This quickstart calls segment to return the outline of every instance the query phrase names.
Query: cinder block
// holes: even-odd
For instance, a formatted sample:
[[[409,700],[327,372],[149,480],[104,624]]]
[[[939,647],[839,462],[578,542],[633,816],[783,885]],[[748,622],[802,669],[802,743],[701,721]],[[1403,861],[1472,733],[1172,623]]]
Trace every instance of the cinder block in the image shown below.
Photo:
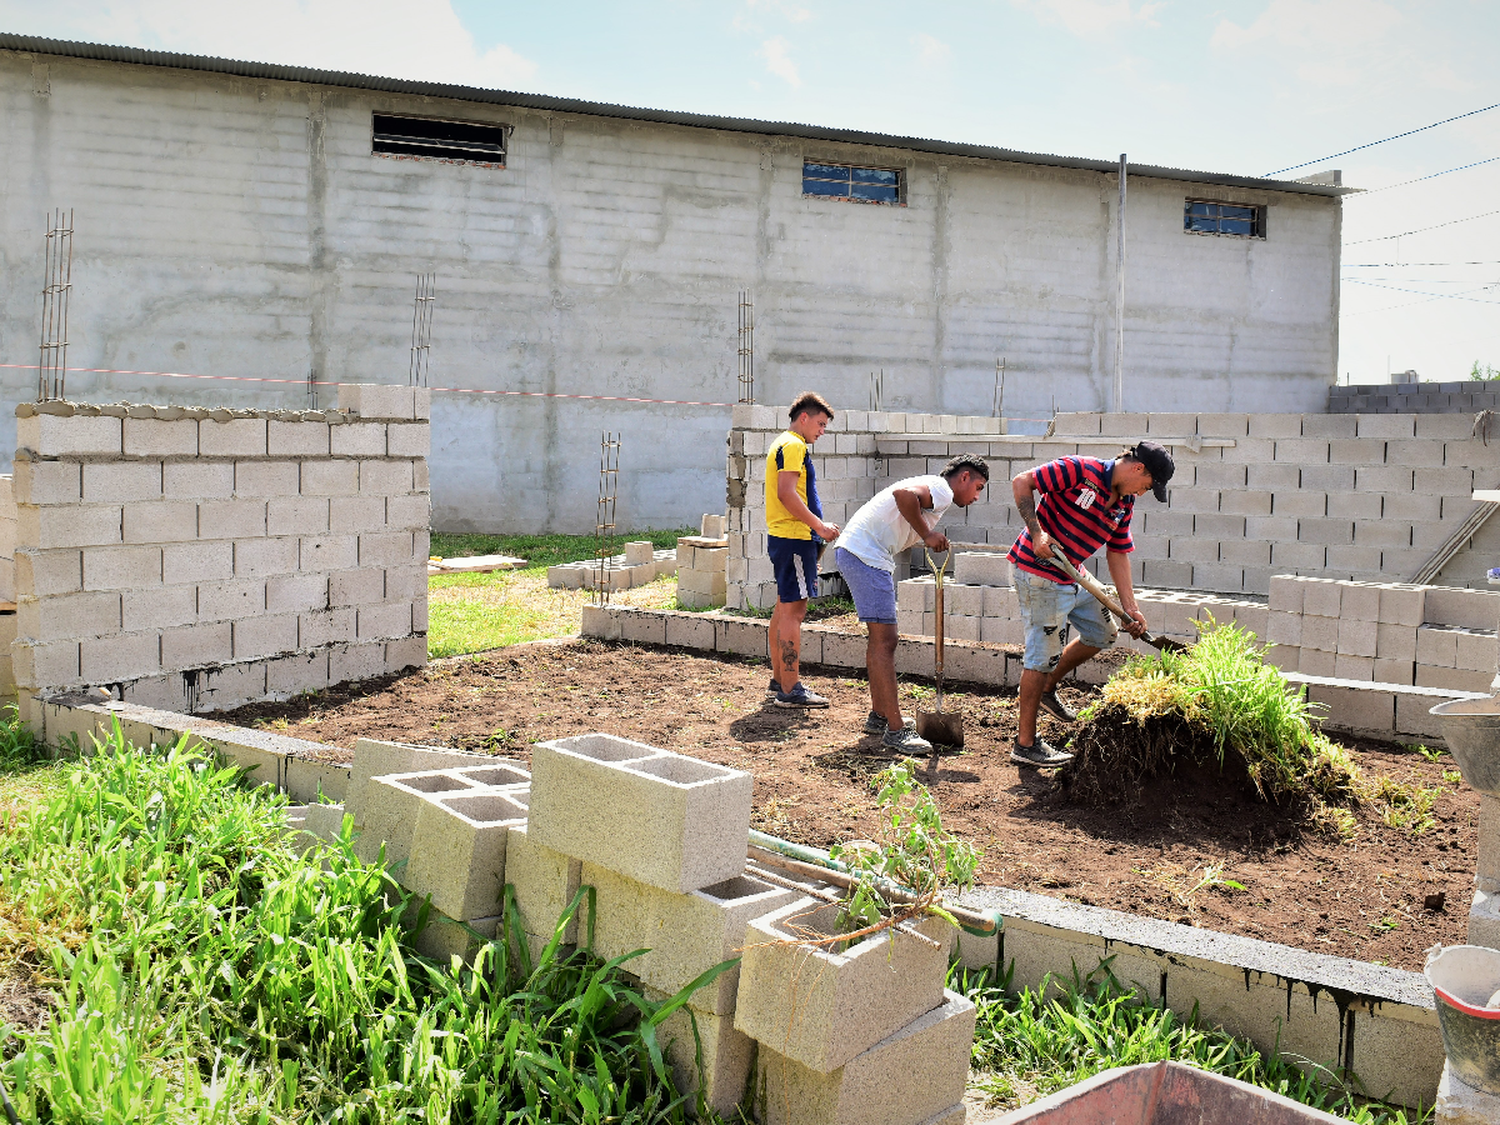
[[[144,632],[135,634],[124,634],[101,638],[84,638],[79,645],[79,675],[86,683],[103,684],[135,679],[160,672],[160,638],[158,632]]]
[[[203,419],[199,421],[199,448],[209,455],[223,457],[261,457],[267,455],[267,418],[232,418],[222,421]]]
[[[426,530],[430,525],[431,504],[429,495],[424,493],[405,496],[388,496],[385,501],[384,524],[389,530]],[[378,522],[367,528],[351,528],[355,531],[372,530],[381,526]]]
[[[672,995],[712,967],[736,956],[751,920],[799,898],[798,894],[742,874],[723,882],[684,895],[651,886],[587,861],[580,876],[584,885],[595,887],[597,902],[594,936],[596,954],[608,960],[643,948],[649,952],[628,962],[630,970],[645,982]],[[694,1009],[724,1015],[734,1011],[739,976],[737,967],[726,972],[690,999]]]
[[[295,574],[299,568],[298,540],[291,538],[268,539],[264,538],[238,539],[234,544],[234,572],[237,578],[245,578]]]
[[[767,639],[768,627],[766,622],[752,619],[725,617],[716,617],[714,621],[716,652],[768,659]],[[828,651],[825,643],[824,662],[828,663]]]
[[[286,654],[265,660],[267,697],[273,699],[286,699],[305,691],[320,691],[329,686],[329,661],[327,651]]]
[[[666,613],[665,618],[665,643],[669,646],[684,647],[697,651],[714,652],[715,640],[713,621],[700,614],[690,613]],[[804,630],[803,641],[803,663],[819,663],[809,658],[809,635]]]
[[[245,619],[262,614],[266,607],[266,583],[262,580],[242,579],[224,582],[206,583],[197,586],[197,613],[200,620],[208,621]]]
[[[1374,674],[1375,659],[1365,656],[1336,653],[1335,657],[1334,674],[1336,679],[1356,681],[1372,681],[1376,678]]]
[[[162,629],[191,623],[197,620],[197,590],[193,585],[147,589],[126,589],[121,596],[122,600],[121,628],[129,633],[154,628]]]
[[[161,493],[167,500],[223,500],[233,497],[234,479],[233,463],[196,460],[192,461],[169,461],[161,465]],[[110,468],[125,468],[122,463]]]
[[[366,496],[387,496],[404,495],[413,491],[414,484],[413,463],[409,460],[366,460],[359,463],[359,493]]]
[[[122,590],[161,585],[163,578],[163,548],[154,546],[88,548],[82,551],[82,583],[85,590]]]
[[[821,1074],[762,1045],[758,1054],[756,1092],[765,1101],[757,1107],[763,1125],[873,1125],[895,1122],[919,1122],[923,1125],[962,1125],[966,1112],[963,1102],[977,1014],[973,1003],[956,993],[944,991],[942,1004],[906,1025],[831,1073]]]
[[[1414,660],[1402,660],[1377,657],[1373,662],[1372,678],[1375,682],[1405,685],[1412,685],[1414,681],[1415,664]],[[1398,701],[1398,725],[1399,723],[1399,699]]]
[[[386,571],[379,567],[365,567],[332,573],[329,577],[329,603],[330,607],[352,606],[384,600],[386,587]]]
[[[78,415],[68,417],[44,414],[37,414],[30,417],[17,419],[16,447],[29,450],[43,458],[88,455],[116,456],[123,452],[121,418],[106,416],[91,417]]]
[[[478,787],[447,771],[432,770],[372,777],[360,790],[360,804],[355,814],[362,832],[356,844],[356,852],[367,862],[374,862],[383,845],[386,865],[409,861],[417,823],[428,795],[443,794],[465,795],[481,791]]]
[[[334,571],[345,571],[356,567],[359,563],[359,538],[353,534],[332,534],[313,537],[304,537],[298,541],[298,568],[304,572],[328,573]]]
[[[468,918],[501,913],[508,828],[526,823],[526,807],[499,789],[475,789],[468,793],[438,793],[420,804],[411,845],[410,862],[400,878],[404,886],[419,894],[430,895],[434,907],[453,918]]]
[[[126,456],[153,457],[183,456],[194,457],[198,455],[198,421],[191,418],[168,420],[157,418],[127,418],[123,419],[123,451]]]
[[[288,536],[324,534],[328,532],[330,520],[330,500],[323,497],[304,497],[299,495],[269,499],[266,505],[266,533],[271,536]]]
[[[430,453],[430,425],[424,422],[409,425],[389,424],[386,454],[392,457],[427,458]]]
[[[556,930],[564,912],[578,894],[581,884],[581,863],[578,859],[540,844],[533,839],[528,825],[510,828],[507,838],[505,882],[513,888],[518,915],[526,933],[550,938]],[[581,909],[562,927],[561,942],[569,946],[577,943]]]
[[[329,529],[335,533],[357,533],[382,530],[386,527],[388,503],[400,502],[426,501],[427,497],[378,497],[336,496],[330,500]],[[426,526],[425,520],[420,526]]]
[[[267,444],[267,456],[326,457],[330,454],[330,427],[328,423],[317,421],[283,421],[272,419],[268,421]]]
[[[1324,678],[1334,677],[1336,665],[1336,655],[1333,651],[1320,650],[1304,647],[1299,652],[1296,669],[1300,674]],[[1284,672],[1289,672],[1293,669],[1287,665],[1279,664]]]
[[[333,457],[384,457],[386,453],[387,428],[384,422],[360,422],[330,427],[330,452]]]
[[[16,534],[18,544],[45,549],[115,544],[121,542],[122,509],[120,505],[102,505],[89,505],[40,507],[23,505],[18,508]]]
[[[339,384],[337,401],[339,410],[348,410],[363,419],[377,418],[382,419],[411,420],[417,417],[415,410],[416,387],[380,384]]]
[[[352,607],[342,607],[333,609],[308,611],[299,614],[298,625],[299,647],[305,650],[319,649],[331,645],[353,643],[356,638],[356,610]]]
[[[80,641],[65,640],[43,644],[28,644],[23,641],[14,644],[12,648],[13,675],[19,687],[43,691],[77,684],[80,679]]]
[[[1457,668],[1457,632],[1453,629],[1441,626],[1423,625],[1417,631],[1417,652],[1416,659],[1419,664],[1444,668]]]
[[[1011,586],[1010,565],[1004,552],[958,552],[954,563],[953,580],[958,583],[986,586],[1007,587]]]
[[[1311,702],[1325,704],[1328,708],[1321,718],[1324,726],[1356,731],[1388,733],[1395,730],[1395,694],[1378,686],[1361,687],[1350,684],[1332,684],[1310,683],[1308,687],[1308,697]]]
[[[1417,659],[1417,628],[1411,625],[1391,624],[1382,621],[1377,625],[1376,644],[1376,659],[1403,661],[1409,664]],[[1382,590],[1382,597],[1386,591]]]
[[[1303,616],[1301,631],[1301,645],[1305,650],[1309,649],[1329,653],[1337,653],[1340,630],[1340,621],[1334,617],[1309,616]]]
[[[428,662],[427,639],[425,633],[389,640],[384,644],[384,670],[388,674],[426,666]]]
[[[163,465],[159,462],[95,462],[82,465],[82,501],[92,503],[118,503],[159,499],[163,490]],[[33,474],[47,478],[45,491],[61,494],[76,491],[79,467],[77,463],[55,462],[21,462],[28,466]],[[24,503],[43,504],[68,501],[77,502],[79,498],[76,494],[63,500],[20,500]],[[18,500],[22,492],[17,489]]]
[[[75,461],[43,461],[17,458],[13,464],[13,503],[41,505],[77,503],[82,498],[81,477],[81,464]],[[99,496],[100,501],[110,499],[105,496]]]
[[[1467,630],[1459,633],[1456,639],[1457,646],[1456,667],[1463,670],[1494,672],[1497,666],[1497,640],[1494,633]]]
[[[372,777],[439,770],[462,771],[474,767],[507,771],[503,776],[470,777],[467,783],[480,786],[522,784],[529,781],[529,774],[516,763],[470,752],[435,748],[403,743],[360,738],[355,741],[345,805],[356,817],[356,824],[362,824],[364,788]]]
[[[356,637],[361,642],[411,635],[411,606],[407,602],[393,604],[364,605],[357,608]]]
[[[219,581],[232,578],[234,570],[234,545],[226,540],[166,545],[159,550],[160,558],[159,581],[172,585]],[[128,548],[121,550],[144,551],[149,548]]]
[[[260,499],[238,498],[232,500],[206,501],[199,505],[199,521],[205,532],[204,539],[249,539],[265,536],[267,502]]]
[[[17,598],[25,596],[44,596],[67,593],[83,589],[82,565],[83,551],[76,549],[68,549],[43,551],[34,548],[18,547],[13,558],[14,572],[14,593]]]
[[[325,574],[300,574],[268,578],[265,583],[265,609],[270,613],[300,612],[325,609],[328,605],[329,580]]]
[[[735,1118],[737,1108],[745,1095],[756,1052],[755,1042],[733,1028],[732,1016],[713,1014],[685,1006],[661,1022],[656,1033],[677,1089],[688,1096],[690,1105],[697,1105],[700,1094],[709,1109],[730,1120]],[[648,985],[642,987],[647,999],[657,1003],[666,1000],[669,994]]]
[[[161,630],[161,668],[166,671],[180,671],[186,669],[229,663],[233,656],[231,623],[225,622],[194,624]]]
[[[233,621],[233,657],[235,661],[257,660],[270,656],[298,650],[298,617],[294,614],[276,614]]]
[[[602,734],[595,734],[538,744],[533,751],[530,826],[535,841],[662,889],[685,892],[723,882],[743,872],[748,838],[752,781],[751,775]]]
[[[466,964],[471,965],[482,946],[494,940],[502,920],[499,915],[461,920],[451,918],[439,911],[433,909],[429,914],[426,926],[413,936],[412,943],[417,952],[424,956],[448,965],[455,957]]]
[[[359,462],[351,460],[312,460],[301,463],[300,490],[303,495],[339,497],[351,497],[359,494]]]
[[[1367,619],[1345,616],[1339,620],[1336,652],[1342,655],[1370,658],[1376,657],[1378,624],[1373,618]],[[1345,593],[1351,592],[1347,587]]]
[[[123,508],[123,538],[126,543],[160,543],[192,541],[198,539],[198,504],[190,500],[159,500],[126,503]]]
[[[48,597],[44,599],[29,597],[20,601],[15,615],[6,615],[5,619],[18,636],[37,642],[45,642],[111,635],[121,631],[121,594],[114,592],[81,592]]]
[[[1304,579],[1302,585],[1302,610],[1305,615],[1336,619],[1340,615],[1341,597],[1341,587],[1337,582],[1326,580],[1310,580]]]
[[[386,646],[380,642],[363,644],[336,645],[329,650],[330,665],[329,670],[330,683],[336,684],[365,679],[386,673]]]
[[[417,563],[409,566],[388,568],[385,572],[385,599],[389,601],[409,601],[416,600],[425,602],[428,590],[428,580],[425,563]]]
[[[414,535],[410,532],[378,532],[359,534],[358,539],[358,566],[363,567],[388,567],[408,565],[418,557],[414,552]]]
[[[1270,643],[1278,645],[1301,646],[1302,617],[1300,613],[1273,611],[1269,615],[1267,639]]]
[[[798,944],[800,936],[833,936],[839,906],[801,898],[748,923],[735,1014],[735,1027],[777,1053],[817,1073],[828,1074],[943,1003],[943,982],[954,928],[942,919],[927,918],[914,926],[932,942],[894,931],[873,935],[838,953],[833,947]]]

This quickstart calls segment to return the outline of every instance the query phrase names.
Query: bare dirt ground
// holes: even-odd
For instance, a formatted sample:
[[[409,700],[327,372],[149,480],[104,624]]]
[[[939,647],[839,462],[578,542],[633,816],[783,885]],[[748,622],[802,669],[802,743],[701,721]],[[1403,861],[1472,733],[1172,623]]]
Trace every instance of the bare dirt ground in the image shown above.
[[[941,806],[945,825],[985,849],[978,881],[1418,971],[1429,945],[1464,943],[1477,844],[1478,794],[1444,777],[1452,759],[1437,764],[1410,750],[1366,742],[1352,746],[1364,772],[1442,790],[1432,809],[1435,825],[1420,833],[1386,826],[1373,809],[1360,808],[1354,838],[1346,843],[1211,776],[1176,777],[1154,785],[1132,803],[1099,809],[1076,806],[1050,775],[1008,762],[1015,726],[1015,691],[983,689],[948,696],[965,714],[967,750],[929,763],[925,778]],[[877,824],[869,778],[891,761],[861,729],[869,706],[865,681],[811,671],[803,680],[833,701],[829,710],[794,713],[769,704],[767,663],[578,640],[529,644],[435,664],[422,672],[343,686],[283,703],[251,705],[223,717],[348,749],[359,736],[451,746],[527,759],[533,742],[600,730],[748,771],[755,776],[754,826],[777,836],[816,846],[875,835]],[[907,714],[932,690],[920,683],[902,685]],[[1077,707],[1088,699],[1086,689],[1065,686],[1061,696]],[[1065,737],[1065,728],[1046,719],[1042,732],[1055,742]]]

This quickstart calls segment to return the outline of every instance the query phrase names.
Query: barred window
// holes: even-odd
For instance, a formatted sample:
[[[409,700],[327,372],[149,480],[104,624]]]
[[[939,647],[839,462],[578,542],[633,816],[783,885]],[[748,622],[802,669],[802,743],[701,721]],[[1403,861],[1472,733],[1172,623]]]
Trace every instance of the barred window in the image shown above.
[[[803,196],[815,196],[859,202],[893,204],[902,204],[902,174],[900,170],[871,168],[847,165],[804,162],[803,185]]]
[[[1185,205],[1184,229],[1188,232],[1264,239],[1266,235],[1265,218],[1265,208],[1260,206],[1232,204],[1214,201],[1186,200]]]
[[[508,126],[459,121],[373,114],[372,152],[376,154],[476,163],[505,167]]]

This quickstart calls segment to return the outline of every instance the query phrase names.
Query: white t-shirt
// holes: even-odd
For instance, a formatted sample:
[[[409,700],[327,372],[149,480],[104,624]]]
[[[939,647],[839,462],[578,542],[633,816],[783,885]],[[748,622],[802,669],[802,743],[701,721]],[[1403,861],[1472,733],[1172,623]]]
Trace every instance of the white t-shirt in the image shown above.
[[[848,551],[873,568],[888,572],[895,571],[895,555],[923,541],[900,512],[893,497],[896,489],[911,490],[921,486],[928,487],[934,507],[922,510],[921,515],[930,533],[952,504],[954,496],[951,486],[942,476],[926,475],[901,480],[883,490],[863,506],[844,528],[834,546]]]

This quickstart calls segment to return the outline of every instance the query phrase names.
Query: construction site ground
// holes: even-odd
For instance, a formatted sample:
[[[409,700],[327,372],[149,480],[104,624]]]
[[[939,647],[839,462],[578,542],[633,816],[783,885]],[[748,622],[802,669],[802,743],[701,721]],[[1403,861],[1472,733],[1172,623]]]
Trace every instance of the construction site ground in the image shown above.
[[[1366,774],[1439,791],[1425,830],[1388,826],[1375,806],[1360,806],[1352,839],[1344,840],[1249,795],[1211,772],[1163,779],[1125,804],[1094,809],[1073,804],[1048,773],[1018,768],[1008,758],[1017,723],[1015,690],[967,689],[947,697],[965,716],[966,750],[924,763],[924,780],[937,796],[946,826],[985,849],[979,882],[1276,942],[1312,951],[1418,970],[1430,945],[1464,943],[1477,839],[1478,795],[1458,781],[1451,757],[1434,762],[1414,749],[1376,743],[1349,743]],[[803,679],[833,702],[827,710],[797,711],[776,708],[766,695],[767,662],[573,639],[528,644],[436,663],[422,671],[337,687],[282,703],[254,704],[222,717],[246,725],[267,727],[350,751],[360,736],[462,748],[528,760],[532,743],[599,730],[748,771],[755,777],[754,827],[790,840],[821,847],[877,834],[878,816],[869,779],[893,760],[862,729],[870,704],[865,680],[811,670]],[[931,684],[903,683],[903,708],[931,707]],[[1087,702],[1091,689],[1069,686],[1060,694],[1075,707]],[[1061,742],[1066,728],[1044,719],[1043,735]]]

